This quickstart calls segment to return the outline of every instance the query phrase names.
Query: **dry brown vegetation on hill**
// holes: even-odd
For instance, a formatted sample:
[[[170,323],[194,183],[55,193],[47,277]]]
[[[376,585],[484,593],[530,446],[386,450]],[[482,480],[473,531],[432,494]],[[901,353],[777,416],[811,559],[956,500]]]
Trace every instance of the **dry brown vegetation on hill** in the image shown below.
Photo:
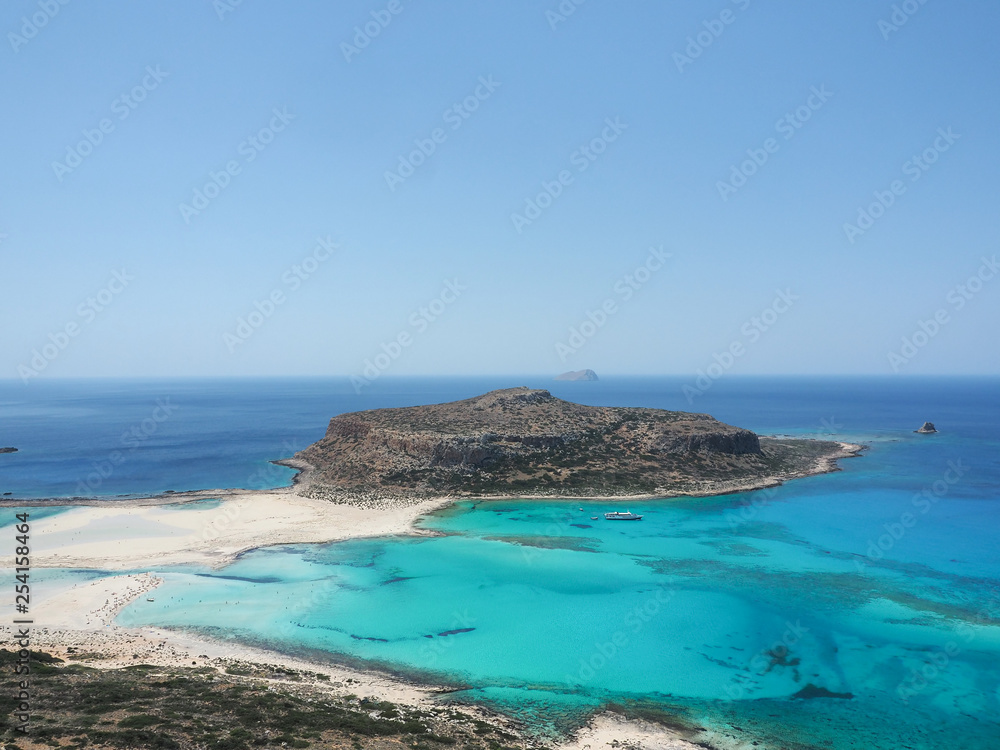
[[[749,430],[724,424],[707,415],[646,408],[585,406],[555,398],[547,391],[521,387],[494,391],[471,399],[435,405],[371,410],[342,414],[332,419],[324,438],[295,456],[315,467],[306,494],[334,499],[356,496],[410,498],[447,495],[626,496],[648,494],[706,494],[769,485],[792,477],[832,470],[834,459],[853,455],[838,442],[761,439]]]

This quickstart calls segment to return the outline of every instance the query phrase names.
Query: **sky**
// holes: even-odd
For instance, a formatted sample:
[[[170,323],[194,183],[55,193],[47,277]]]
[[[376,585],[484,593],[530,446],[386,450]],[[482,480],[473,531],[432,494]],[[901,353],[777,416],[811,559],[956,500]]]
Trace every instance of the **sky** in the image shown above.
[[[590,367],[600,374],[674,374],[713,378],[729,374],[860,374],[864,375],[998,374],[1000,97],[1000,5],[986,0],[806,3],[555,0],[497,2],[410,0],[350,2],[6,0],[0,8],[0,81],[5,109],[0,125],[0,376],[30,383],[49,378],[107,376],[437,375],[553,373]]]

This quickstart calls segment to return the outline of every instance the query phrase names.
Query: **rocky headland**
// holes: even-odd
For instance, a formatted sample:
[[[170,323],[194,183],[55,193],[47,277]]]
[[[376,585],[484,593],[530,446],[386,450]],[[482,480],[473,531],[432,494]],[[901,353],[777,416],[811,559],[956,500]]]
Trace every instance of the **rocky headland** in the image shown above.
[[[435,405],[370,410],[339,415],[331,420],[324,438],[295,455],[312,467],[309,479],[298,491],[307,496],[349,502],[378,499],[408,501],[440,496],[465,497],[621,497],[719,494],[771,486],[792,478],[836,470],[836,460],[858,454],[860,446],[820,440],[761,438],[752,431],[720,422],[709,415],[646,408],[585,406],[556,398],[547,391],[521,387],[494,391],[471,399]]]

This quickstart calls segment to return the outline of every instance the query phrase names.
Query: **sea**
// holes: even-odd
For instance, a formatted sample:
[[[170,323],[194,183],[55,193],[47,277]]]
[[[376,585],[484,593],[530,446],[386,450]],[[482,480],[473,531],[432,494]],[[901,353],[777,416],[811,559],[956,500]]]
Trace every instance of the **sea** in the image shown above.
[[[560,398],[591,405],[638,406],[701,412],[765,435],[791,435],[862,443],[863,455],[841,461],[841,471],[793,481],[777,488],[715,497],[636,500],[623,504],[644,518],[636,522],[605,522],[603,513],[623,505],[582,499],[462,501],[421,519],[420,525],[439,534],[267,548],[249,552],[221,570],[179,565],[152,570],[165,579],[153,601],[139,600],[120,613],[121,625],[177,628],[320,660],[374,668],[452,688],[447,700],[479,703],[510,714],[541,735],[564,734],[604,708],[667,723],[717,747],[770,749],[997,750],[1000,739],[1000,378],[721,378],[699,395],[683,390],[686,378],[607,377],[597,382],[562,382],[528,377],[380,378],[358,396],[347,379],[61,380],[0,383],[0,443],[20,450],[0,456],[0,493],[48,503],[33,514],[63,512],[62,499],[77,496],[117,499],[173,491],[287,486],[294,472],[273,464],[323,436],[329,418],[346,411],[445,402],[517,385],[546,388]],[[41,571],[39,577],[93,579],[106,571]],[[913,432],[928,419],[940,430],[931,436]],[[3,508],[0,524],[11,525],[15,508]]]

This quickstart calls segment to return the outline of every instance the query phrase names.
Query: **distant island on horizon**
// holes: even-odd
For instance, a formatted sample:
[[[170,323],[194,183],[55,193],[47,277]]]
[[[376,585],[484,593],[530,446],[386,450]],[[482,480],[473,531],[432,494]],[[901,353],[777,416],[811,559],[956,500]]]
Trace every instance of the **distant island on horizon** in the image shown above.
[[[591,369],[586,369],[582,370],[565,372],[555,377],[554,380],[559,381],[598,381],[599,379],[596,373]]]

